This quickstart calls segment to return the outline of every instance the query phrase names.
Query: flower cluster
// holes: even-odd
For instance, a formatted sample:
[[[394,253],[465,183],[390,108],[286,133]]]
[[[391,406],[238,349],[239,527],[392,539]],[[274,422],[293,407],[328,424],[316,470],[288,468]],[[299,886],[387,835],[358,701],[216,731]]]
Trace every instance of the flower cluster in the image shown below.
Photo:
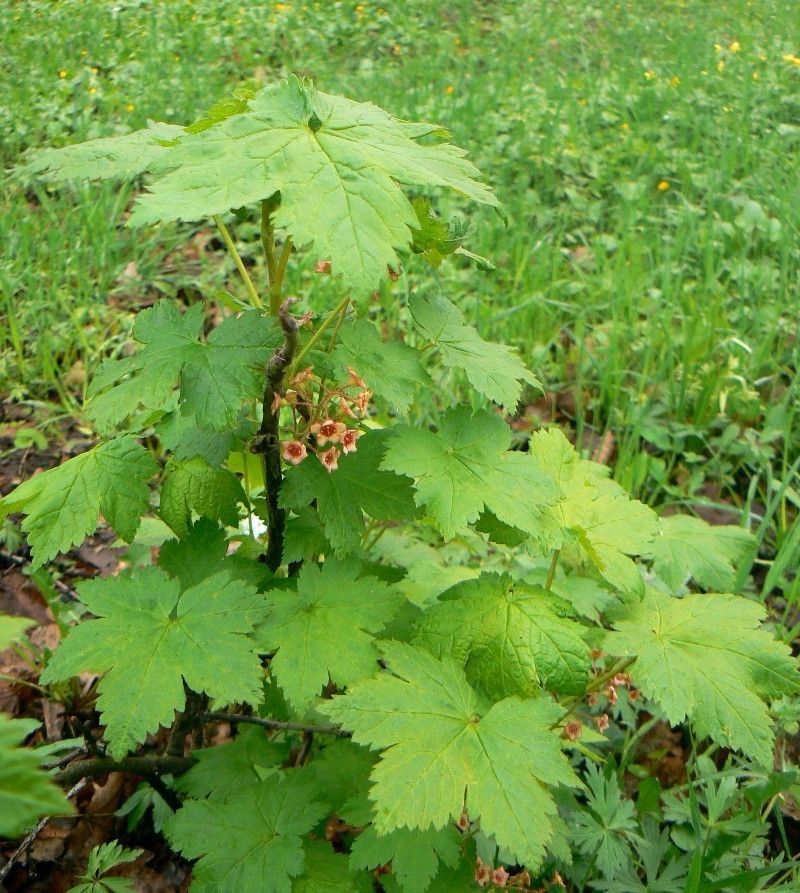
[[[312,451],[329,473],[337,469],[340,455],[356,452],[358,439],[363,432],[355,424],[368,413],[372,393],[355,370],[348,369],[348,382],[333,388],[327,387],[323,377],[315,376],[313,367],[308,367],[293,377],[285,393],[275,393],[271,409],[276,413],[283,407],[291,407],[294,417],[294,437],[281,443],[281,456],[287,463],[298,466]]]

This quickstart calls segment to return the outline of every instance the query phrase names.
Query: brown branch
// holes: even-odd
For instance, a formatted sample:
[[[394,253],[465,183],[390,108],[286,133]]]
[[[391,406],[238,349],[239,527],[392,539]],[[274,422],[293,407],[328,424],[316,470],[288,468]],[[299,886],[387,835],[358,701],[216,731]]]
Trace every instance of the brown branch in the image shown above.
[[[264,460],[268,539],[267,549],[261,560],[273,571],[277,570],[282,562],[286,514],[279,504],[279,494],[282,478],[279,432],[279,409],[272,409],[275,394],[280,392],[285,371],[290,364],[297,348],[298,336],[298,324],[288,311],[293,299],[287,299],[280,308],[279,317],[285,338],[284,344],[275,351],[268,365],[265,389],[262,404],[262,420],[260,430],[251,447],[252,451],[263,455]]]
[[[188,770],[195,762],[194,758],[165,755],[146,755],[138,757],[127,757],[120,760],[105,757],[79,761],[54,774],[53,780],[63,786],[71,785],[83,778],[93,778],[113,772],[123,772],[141,776],[147,778],[164,774],[179,775]]]
[[[308,724],[289,722],[240,714],[232,714],[221,712],[209,712],[204,715],[204,719],[208,721],[222,721],[234,724],[245,723],[256,725],[274,731],[295,731],[307,733],[319,733],[343,738],[350,737],[350,733],[333,726],[319,726]]]

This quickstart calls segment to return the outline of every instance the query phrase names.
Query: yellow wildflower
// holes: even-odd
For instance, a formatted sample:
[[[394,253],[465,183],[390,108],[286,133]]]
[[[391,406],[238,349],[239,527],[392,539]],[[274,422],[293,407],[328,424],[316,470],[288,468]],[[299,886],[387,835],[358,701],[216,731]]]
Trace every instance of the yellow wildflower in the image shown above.
[[[644,77],[648,80],[652,80],[655,76],[655,72],[651,69],[649,69],[644,72]]]
[[[680,83],[681,80],[679,76],[675,75],[670,80],[670,85],[673,87],[677,87]]]
[[[662,180],[657,184],[657,188],[661,193],[668,191],[670,188],[670,184],[667,180]]]
[[[288,8],[288,4],[287,4],[279,2],[274,4],[274,8],[276,12],[282,12],[284,11]]]
[[[60,70],[58,74],[59,78],[62,79],[66,78],[68,73],[66,70]]]
[[[88,89],[88,93],[91,95],[95,94],[97,91],[95,87],[91,87]]]
[[[715,51],[719,54],[721,54],[723,50],[722,45],[718,43],[715,43],[714,46]]]
[[[760,79],[760,75],[758,71],[754,70],[751,75],[753,81],[757,81]]]
[[[358,16],[359,16],[363,15],[365,7],[363,4],[359,4],[355,6],[355,11]]]
[[[630,126],[628,122],[623,122],[620,126],[623,131],[628,131],[630,130]]]
[[[738,53],[741,49],[739,40],[733,40],[729,45],[729,50],[733,53]]]
[[[717,66],[716,65],[717,69],[721,74],[725,69],[725,61],[721,59],[721,60],[718,61]]]
[[[128,103],[126,106],[126,110],[129,112],[133,112],[136,106],[132,103]]]
[[[97,67],[93,67],[91,68],[91,72],[93,75],[97,75],[98,73],[98,69]]]
[[[452,85],[448,85],[445,89],[445,92],[449,95],[453,94],[455,89]]]
[[[791,54],[787,54],[783,56],[783,60],[792,64],[800,67],[800,59],[797,55]]]

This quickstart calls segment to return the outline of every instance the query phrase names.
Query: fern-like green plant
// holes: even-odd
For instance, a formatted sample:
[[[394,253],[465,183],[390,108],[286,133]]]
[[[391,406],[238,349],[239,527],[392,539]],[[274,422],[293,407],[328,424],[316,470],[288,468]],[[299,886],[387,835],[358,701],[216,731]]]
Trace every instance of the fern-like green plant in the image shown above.
[[[27,481],[0,502],[1,513],[21,513],[35,566],[48,562],[94,531],[102,515],[123,540],[134,541],[140,518],[158,516],[172,531],[154,565],[79,586],[86,614],[47,661],[39,681],[71,711],[73,690],[63,683],[82,673],[101,674],[94,702],[106,755],[77,761],[55,776],[62,783],[115,768],[151,779],[164,806],[159,822],[169,843],[194,864],[194,891],[459,891],[489,885],[532,889],[557,870],[574,884],[688,875],[684,857],[636,863],[633,853],[655,848],[615,779],[585,769],[610,749],[607,712],[624,728],[641,706],[732,753],[730,759],[770,776],[773,757],[771,701],[800,691],[796,660],[765,626],[762,606],[734,594],[689,593],[685,584],[732,585],[734,566],[752,541],[748,533],[662,518],[623,491],[605,468],[582,457],[559,430],[538,430],[520,450],[505,417],[537,380],[513,349],[483,340],[449,296],[421,290],[409,296],[403,338],[387,337],[378,308],[363,299],[396,277],[409,253],[431,263],[475,259],[424,198],[448,189],[456,200],[495,208],[498,200],[441,127],[398,120],[376,106],[320,93],[308,82],[294,78],[258,91],[242,90],[187,128],[155,122],[137,133],[41,152],[23,174],[63,179],[146,177],[128,225],[214,219],[242,282],[240,306],[207,335],[203,307],[161,303],[138,314],[133,356],[106,361],[96,372],[85,411],[100,435],[93,449]],[[10,788],[12,828],[60,807],[52,786],[24,760]],[[294,261],[332,272],[339,297],[319,319],[286,291],[285,276]],[[260,206],[265,285],[238,252],[227,212]],[[447,398],[429,396],[444,368],[475,389],[466,403],[431,411]],[[228,746],[192,750],[206,728],[223,719],[241,731]],[[102,890],[105,861],[94,859],[84,886]],[[472,552],[471,560],[447,563],[453,541]],[[425,395],[429,425],[416,410]]]

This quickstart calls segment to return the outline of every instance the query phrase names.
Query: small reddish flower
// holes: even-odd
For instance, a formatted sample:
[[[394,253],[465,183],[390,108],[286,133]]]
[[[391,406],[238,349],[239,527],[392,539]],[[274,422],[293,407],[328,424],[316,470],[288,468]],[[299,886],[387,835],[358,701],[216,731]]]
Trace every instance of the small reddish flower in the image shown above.
[[[279,410],[282,402],[282,398],[280,393],[277,390],[274,394],[273,399],[271,405],[271,412],[274,414]]]
[[[351,367],[348,367],[349,385],[350,386],[366,389],[366,384],[362,377]]]
[[[497,867],[492,873],[492,883],[496,886],[504,887],[509,878],[509,873],[502,867]]]
[[[299,441],[293,440],[282,443],[282,456],[284,460],[293,465],[297,465],[305,459],[307,455],[306,445]]]
[[[339,408],[340,412],[350,418],[357,419],[358,417],[352,409],[349,403],[345,398],[341,398],[339,404]]]
[[[484,887],[490,882],[492,874],[491,868],[483,863],[481,859],[477,857],[476,867],[474,877],[479,886]]]
[[[341,422],[337,422],[331,419],[327,419],[322,422],[313,423],[310,427],[310,431],[317,437],[317,441],[320,446],[324,446],[327,442],[336,443],[342,441],[342,436],[347,429],[345,424]]]
[[[611,684],[614,686],[619,686],[626,687],[630,685],[631,681],[631,677],[626,673],[618,673],[611,679]]]
[[[343,453],[348,454],[356,451],[357,447],[357,440],[364,433],[356,429],[347,429],[342,436],[341,440]]]
[[[329,274],[331,270],[331,262],[328,260],[324,260],[316,263],[315,266],[315,272],[322,274]]]
[[[592,707],[595,706],[598,701],[599,697],[597,692],[592,692],[588,694],[586,699],[588,706]]]
[[[339,452],[335,446],[322,453],[318,454],[318,458],[329,473],[339,468],[338,465]]]
[[[469,829],[470,822],[468,814],[464,811],[459,818],[457,824],[458,829],[463,832],[465,832]]]
[[[597,660],[604,656],[604,651],[600,649],[591,649],[590,656],[593,660]]]
[[[628,697],[630,701],[636,701],[640,696],[640,691],[635,688],[630,688],[628,692]]]
[[[582,728],[581,722],[577,720],[569,720],[564,727],[564,733],[567,739],[571,741],[575,741],[581,736]]]
[[[284,395],[284,399],[287,405],[292,406],[296,405],[298,398],[298,392],[292,389],[288,389]]]
[[[608,729],[609,725],[609,719],[608,714],[604,713],[595,718],[595,723],[597,728],[599,732],[603,733]]]
[[[606,695],[611,705],[615,705],[618,701],[618,697],[616,689],[613,685],[609,685],[606,690]]]

